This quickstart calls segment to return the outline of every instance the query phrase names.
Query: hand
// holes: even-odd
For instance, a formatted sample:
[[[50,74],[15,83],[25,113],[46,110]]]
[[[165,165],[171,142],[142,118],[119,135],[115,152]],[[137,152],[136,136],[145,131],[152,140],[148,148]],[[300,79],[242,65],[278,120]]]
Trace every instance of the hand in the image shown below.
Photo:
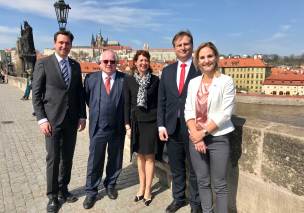
[[[126,134],[129,139],[131,138],[131,128],[130,128],[126,130]]]
[[[206,154],[207,148],[207,147],[204,142],[205,141],[199,141],[201,142],[197,142],[195,145],[195,147],[196,151],[200,152],[204,154]]]
[[[80,132],[84,130],[86,126],[86,119],[79,119],[78,126],[78,131]]]
[[[52,134],[52,128],[49,122],[47,122],[49,121],[45,122],[39,125],[41,131],[45,136],[50,137]]]
[[[161,141],[168,141],[168,135],[166,129],[162,129],[164,130],[160,130],[159,133],[159,137]]]
[[[198,143],[196,142],[202,141],[203,137],[204,137],[204,133],[203,130],[199,130],[193,129],[195,130],[190,131],[190,136],[189,134],[190,140],[194,143]]]

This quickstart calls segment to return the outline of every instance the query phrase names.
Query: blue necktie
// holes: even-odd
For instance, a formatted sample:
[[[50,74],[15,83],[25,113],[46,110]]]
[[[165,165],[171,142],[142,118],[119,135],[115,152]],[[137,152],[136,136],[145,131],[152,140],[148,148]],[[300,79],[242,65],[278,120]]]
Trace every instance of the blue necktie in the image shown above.
[[[61,70],[63,78],[67,86],[68,86],[69,82],[69,75],[67,61],[63,59],[60,63],[61,63]]]

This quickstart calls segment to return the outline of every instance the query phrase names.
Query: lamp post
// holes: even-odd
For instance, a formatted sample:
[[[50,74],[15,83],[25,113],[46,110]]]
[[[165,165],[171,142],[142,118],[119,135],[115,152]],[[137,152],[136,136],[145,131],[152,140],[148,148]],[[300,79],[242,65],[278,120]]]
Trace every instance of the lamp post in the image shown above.
[[[64,0],[60,0],[56,2],[55,1],[54,6],[55,10],[59,27],[60,30],[65,30],[66,28],[66,27],[68,16],[69,10],[72,8],[67,4],[65,4]]]

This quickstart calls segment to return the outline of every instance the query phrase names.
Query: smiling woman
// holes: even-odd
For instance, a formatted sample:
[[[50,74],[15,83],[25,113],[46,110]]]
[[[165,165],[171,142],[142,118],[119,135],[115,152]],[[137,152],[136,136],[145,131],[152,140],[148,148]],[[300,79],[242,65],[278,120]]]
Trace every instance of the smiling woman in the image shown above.
[[[216,201],[217,213],[228,213],[228,192],[226,176],[230,149],[229,133],[233,131],[234,127],[231,121],[232,113],[234,109],[235,90],[232,78],[221,73],[217,70],[219,58],[219,54],[215,46],[211,41],[200,45],[197,49],[194,57],[196,66],[203,74],[191,80],[189,84],[185,108],[185,118],[189,131],[189,137],[190,139],[189,148],[191,160],[197,179],[201,203],[203,212],[213,212],[211,182],[214,186],[214,190],[216,195]]]

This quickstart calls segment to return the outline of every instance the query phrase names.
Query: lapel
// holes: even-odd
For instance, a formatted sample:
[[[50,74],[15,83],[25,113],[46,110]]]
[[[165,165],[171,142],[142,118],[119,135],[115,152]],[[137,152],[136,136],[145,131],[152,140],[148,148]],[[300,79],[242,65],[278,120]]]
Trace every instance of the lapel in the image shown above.
[[[97,99],[98,107],[99,108],[101,93],[102,85],[104,84],[103,81],[102,75],[102,71],[98,71],[100,72],[96,72],[97,77],[97,81],[92,83],[97,85],[96,87],[97,91],[95,91],[97,95],[96,94],[98,101]]]
[[[61,71],[60,66],[54,53],[51,57],[51,62],[52,60],[53,67],[55,70],[55,72],[60,80],[61,84],[65,85],[65,84]]]
[[[75,61],[74,61],[69,58],[68,59],[70,67],[70,78],[69,87],[71,87],[71,86],[74,82],[75,78],[76,80],[75,74],[77,74],[73,71],[75,71],[77,67],[76,66]]]
[[[219,77],[214,77],[210,86],[208,98],[208,104],[207,102],[208,107],[208,111],[209,109],[211,104],[212,98],[213,97],[218,97],[219,94],[215,94],[218,90],[218,88],[217,88],[219,85]]]
[[[119,101],[121,97],[122,93],[123,83],[123,78],[122,74],[118,71],[116,71],[115,82],[114,80],[113,89],[115,86],[115,90],[112,92],[116,92],[116,94],[113,94],[115,98],[115,103],[116,107],[118,107]]]
[[[179,97],[177,82],[176,83],[177,75],[177,68],[178,62],[177,62],[173,64],[172,63],[172,67],[170,71],[169,70],[169,74],[172,76],[168,79],[173,79],[168,81],[170,82],[165,82],[171,85],[168,87],[171,88],[173,93],[174,95],[175,93],[175,96]]]

